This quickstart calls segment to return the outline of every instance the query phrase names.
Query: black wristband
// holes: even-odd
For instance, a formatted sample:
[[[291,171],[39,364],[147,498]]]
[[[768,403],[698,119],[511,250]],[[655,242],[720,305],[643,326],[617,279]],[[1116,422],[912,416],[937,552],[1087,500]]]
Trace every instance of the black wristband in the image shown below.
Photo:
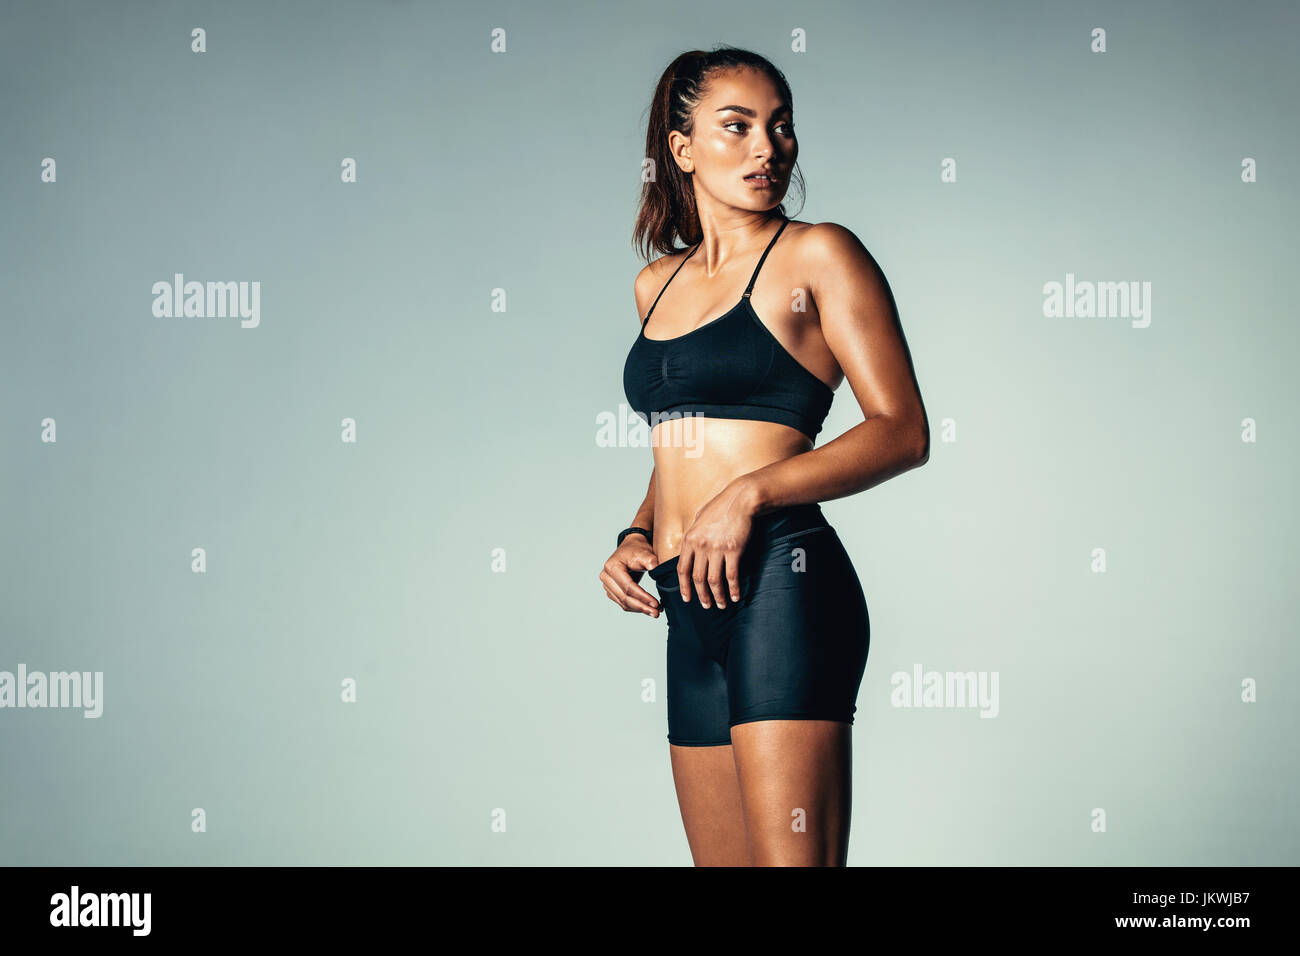
[[[617,539],[616,548],[621,546],[625,537],[631,534],[636,533],[644,535],[648,541],[653,542],[652,533],[646,529],[635,527],[630,527],[620,532]]]

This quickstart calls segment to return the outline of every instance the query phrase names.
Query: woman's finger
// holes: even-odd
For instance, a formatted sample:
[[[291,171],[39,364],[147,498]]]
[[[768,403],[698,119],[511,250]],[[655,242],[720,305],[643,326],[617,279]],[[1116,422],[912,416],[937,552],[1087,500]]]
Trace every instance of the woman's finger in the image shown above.
[[[638,583],[632,576],[632,571],[644,571],[658,564],[653,554],[642,554],[633,557],[613,571],[613,577],[630,596],[652,608],[658,607],[659,603],[655,597],[642,587]]]
[[[727,552],[726,559],[726,578],[732,602],[738,602],[740,598],[739,569],[741,551]]]
[[[692,581],[691,574],[695,557],[694,550],[683,540],[682,549],[678,557],[678,571],[680,595],[684,603],[690,603],[692,592],[691,585]]]
[[[649,604],[635,596],[635,592],[641,590],[632,585],[634,590],[630,592],[627,588],[619,586],[615,577],[607,572],[601,572],[601,582],[610,598],[625,610],[641,612],[656,618],[658,614],[657,604]]]
[[[726,607],[728,603],[728,572],[725,552],[715,551],[711,556],[707,578],[710,590],[715,599],[717,607],[721,609]]]
[[[707,551],[702,551],[697,554],[692,571],[692,577],[696,586],[697,596],[701,606],[707,609],[713,606],[715,598],[709,576],[716,574],[714,563],[716,559],[712,553]]]

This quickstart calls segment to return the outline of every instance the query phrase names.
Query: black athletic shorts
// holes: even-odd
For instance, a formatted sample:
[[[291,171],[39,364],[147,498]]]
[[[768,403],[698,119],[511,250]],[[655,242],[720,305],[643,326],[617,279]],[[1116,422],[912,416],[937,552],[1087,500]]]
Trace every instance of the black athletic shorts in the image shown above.
[[[690,602],[681,601],[676,556],[650,570],[667,623],[667,715],[669,743],[681,746],[730,745],[730,728],[736,724],[769,719],[824,719],[852,724],[869,645],[869,618],[864,594],[848,554],[816,503],[788,507],[757,515],[739,565],[740,600],[720,609],[712,596],[709,609],[700,606],[693,581]]]

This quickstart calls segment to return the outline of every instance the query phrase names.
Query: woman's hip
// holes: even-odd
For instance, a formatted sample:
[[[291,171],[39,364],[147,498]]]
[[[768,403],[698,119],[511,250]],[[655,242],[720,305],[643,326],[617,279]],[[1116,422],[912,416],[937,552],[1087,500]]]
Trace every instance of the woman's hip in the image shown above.
[[[802,616],[820,620],[839,617],[851,624],[861,618],[865,627],[865,600],[855,568],[838,535],[817,504],[790,506],[757,516],[738,565],[740,601],[728,601],[725,607],[701,607],[692,584],[690,602],[681,601],[677,555],[648,572],[655,584],[669,623],[717,630],[733,628],[738,619],[754,621],[755,613],[745,611],[757,607],[759,616],[770,614],[789,620]]]

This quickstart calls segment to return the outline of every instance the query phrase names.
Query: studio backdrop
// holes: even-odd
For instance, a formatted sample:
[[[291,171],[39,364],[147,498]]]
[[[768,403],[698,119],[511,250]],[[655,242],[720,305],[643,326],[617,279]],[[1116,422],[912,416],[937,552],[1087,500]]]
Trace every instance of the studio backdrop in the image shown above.
[[[855,718],[852,864],[1297,864],[1296,832],[1298,369],[1295,3],[666,3],[6,2],[0,15],[0,542],[0,864],[690,864],[668,763],[663,690],[666,622],[618,610],[597,574],[644,495],[653,462],[644,428],[624,403],[621,363],[638,329],[632,233],[653,83],[679,52],[728,43],[770,56],[791,82],[806,193],[789,204],[791,217],[851,228],[889,278],[931,423],[928,465],[824,508],[853,558],[871,611],[871,648]],[[852,428],[863,414],[843,385],[819,442]]]

